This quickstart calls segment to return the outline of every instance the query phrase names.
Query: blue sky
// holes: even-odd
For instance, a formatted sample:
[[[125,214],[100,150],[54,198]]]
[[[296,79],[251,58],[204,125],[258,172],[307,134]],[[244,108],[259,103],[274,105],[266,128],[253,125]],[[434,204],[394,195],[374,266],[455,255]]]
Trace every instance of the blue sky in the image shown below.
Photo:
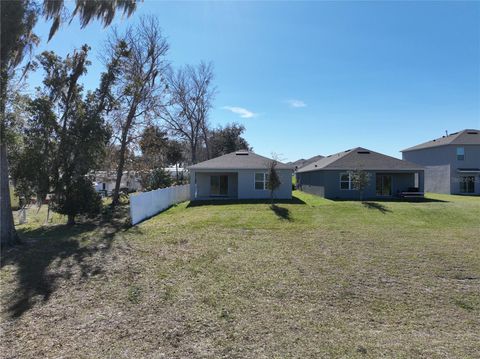
[[[141,15],[150,14],[157,16],[170,45],[168,58],[174,66],[212,61],[215,67],[215,82],[218,92],[210,119],[212,124],[224,124],[235,121],[244,124],[247,130],[245,136],[256,152],[265,155],[276,153],[286,161],[321,154],[325,155],[358,146],[400,157],[400,149],[464,128],[480,128],[480,2],[186,2],[165,2],[146,0],[131,18],[114,20],[119,27],[136,22]],[[92,65],[85,80],[85,88],[95,88],[103,68],[98,57],[109,30],[95,23],[82,30],[75,21],[66,26],[47,44],[48,25],[40,22],[35,30],[42,40],[37,52],[48,49],[63,55],[87,42],[92,48]],[[32,74],[29,81],[32,87],[39,84],[41,74]]]

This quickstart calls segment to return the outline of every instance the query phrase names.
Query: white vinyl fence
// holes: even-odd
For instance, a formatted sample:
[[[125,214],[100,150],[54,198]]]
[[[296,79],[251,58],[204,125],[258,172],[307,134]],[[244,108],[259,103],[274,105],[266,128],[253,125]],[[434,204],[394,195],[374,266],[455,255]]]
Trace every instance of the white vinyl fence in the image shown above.
[[[190,197],[190,188],[188,184],[187,185],[175,186],[137,194],[130,195],[130,211],[132,226],[166,209],[172,205],[178,203],[188,200]]]

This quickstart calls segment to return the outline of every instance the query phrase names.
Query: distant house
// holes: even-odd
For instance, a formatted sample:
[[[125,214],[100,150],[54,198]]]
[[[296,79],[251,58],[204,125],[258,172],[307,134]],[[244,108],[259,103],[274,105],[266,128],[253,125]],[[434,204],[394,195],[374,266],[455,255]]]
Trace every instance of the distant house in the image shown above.
[[[480,130],[466,129],[465,130],[435,139],[403,150],[402,155],[403,159],[425,166],[425,189],[430,192],[450,194],[480,194]]]
[[[359,199],[359,194],[352,182],[352,171],[363,170],[369,174],[369,183],[363,194],[364,198],[389,198],[397,196],[422,195],[424,190],[424,171],[422,166],[398,159],[363,148],[359,147],[325,157],[298,170],[296,174],[297,178],[297,186],[303,191],[333,199]]]
[[[92,179],[95,190],[100,193],[104,193],[106,195],[110,195],[113,191],[115,187],[116,177],[116,171],[95,171],[89,175]],[[120,185],[120,189],[126,189],[129,191],[138,191],[142,189],[138,173],[134,171],[124,171],[122,176]]]
[[[229,198],[230,199],[266,199],[270,197],[270,192],[267,187],[268,177],[268,168],[272,160],[254,153],[246,151],[240,151],[231,153],[187,167],[190,175],[190,191],[192,200],[215,199]],[[278,199],[290,199],[292,192],[292,175],[293,167],[279,162],[276,169],[280,179],[281,183],[280,187],[274,192],[274,197]]]

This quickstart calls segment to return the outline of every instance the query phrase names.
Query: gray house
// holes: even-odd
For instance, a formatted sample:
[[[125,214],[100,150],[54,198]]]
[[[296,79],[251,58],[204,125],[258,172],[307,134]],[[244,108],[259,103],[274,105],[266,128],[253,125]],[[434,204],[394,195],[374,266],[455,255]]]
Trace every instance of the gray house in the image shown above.
[[[217,199],[265,199],[270,198],[270,192],[267,188],[268,174],[269,165],[272,160],[254,153],[246,151],[234,152],[212,159],[188,167],[190,175],[190,191],[192,200]],[[292,177],[293,167],[279,162],[276,168],[280,179],[281,185],[274,193],[274,197],[278,199],[291,199],[292,191]]]
[[[424,189],[424,171],[422,166],[398,159],[359,147],[325,157],[298,170],[296,174],[298,187],[303,191],[333,199],[358,199],[360,194],[353,188],[351,171],[358,170],[366,171],[369,175],[369,183],[363,194],[364,198],[378,199],[383,198],[391,198],[397,196],[422,196]]]
[[[425,166],[425,189],[430,192],[450,194],[480,194],[480,130],[467,129],[402,150],[403,159]]]

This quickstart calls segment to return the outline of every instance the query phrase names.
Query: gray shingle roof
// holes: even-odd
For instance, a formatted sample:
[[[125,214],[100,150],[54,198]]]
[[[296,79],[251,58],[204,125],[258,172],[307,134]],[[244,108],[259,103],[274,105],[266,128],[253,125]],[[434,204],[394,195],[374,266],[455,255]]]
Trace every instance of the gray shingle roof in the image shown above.
[[[480,145],[480,130],[470,129],[466,129],[461,131],[445,136],[402,150],[401,152],[411,151],[416,150],[434,147],[446,145]]]
[[[316,162],[310,164],[297,171],[298,173],[321,170],[353,170],[357,169],[370,170],[384,170],[388,171],[395,170],[420,170],[424,168],[416,164],[379,153],[360,147],[359,147],[328,156]]]
[[[237,151],[202,162],[196,164],[188,167],[189,170],[227,170],[250,169],[267,169],[272,159],[258,155],[252,152],[242,151]],[[278,162],[277,169],[293,169],[293,166]]]

